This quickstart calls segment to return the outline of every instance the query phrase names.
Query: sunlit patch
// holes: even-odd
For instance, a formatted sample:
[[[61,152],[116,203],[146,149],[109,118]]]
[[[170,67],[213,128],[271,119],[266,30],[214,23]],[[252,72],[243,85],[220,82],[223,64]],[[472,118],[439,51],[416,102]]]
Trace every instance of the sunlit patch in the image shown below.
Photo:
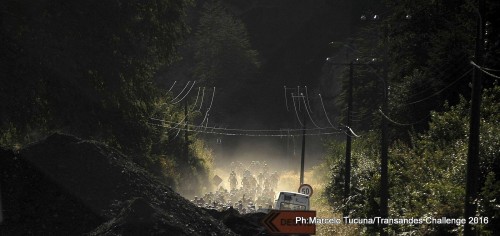
[[[335,211],[333,207],[329,205],[327,198],[323,195],[325,186],[326,186],[330,178],[326,169],[321,166],[316,166],[304,172],[304,182],[310,185],[314,188],[314,192],[310,199],[311,201],[311,210],[317,211],[317,217],[322,218],[342,218],[342,213]],[[300,174],[298,170],[287,170],[274,163],[268,163],[268,172],[272,173],[276,171],[279,175],[279,178],[277,188],[273,190],[275,194],[273,201],[273,203],[280,191],[284,191],[297,192],[300,185]],[[316,229],[317,235],[357,235],[361,234],[362,226],[351,224],[318,224]],[[214,170],[213,174],[218,176],[223,179],[222,183],[217,187],[230,190],[230,175],[231,171],[240,172],[246,169],[251,169],[251,161],[245,161],[247,162],[242,162],[243,170],[239,170],[234,166],[229,165],[223,168],[219,167]],[[256,176],[263,172],[263,169],[256,168],[251,171],[252,175]],[[238,187],[241,187],[241,175],[237,173],[238,179]],[[206,193],[198,193],[197,196],[202,196]],[[213,187],[212,191],[217,191],[216,187]]]

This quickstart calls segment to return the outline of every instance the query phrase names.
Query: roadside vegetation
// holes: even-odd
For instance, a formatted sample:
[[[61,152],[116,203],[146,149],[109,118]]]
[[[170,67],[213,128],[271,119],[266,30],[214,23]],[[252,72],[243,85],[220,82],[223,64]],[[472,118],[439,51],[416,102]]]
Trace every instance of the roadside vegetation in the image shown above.
[[[369,66],[356,67],[354,84],[353,128],[360,137],[353,137],[352,155],[351,194],[346,204],[342,198],[344,185],[345,140],[332,139],[326,144],[329,150],[325,164],[330,172],[330,182],[325,189],[324,196],[341,212],[348,206],[351,217],[370,218],[380,215],[380,180],[381,120],[386,119],[389,124],[389,218],[420,218],[431,217],[464,218],[464,207],[471,93],[471,79],[474,73],[479,74],[470,63],[475,60],[476,1],[453,2],[431,1],[417,1],[412,4],[398,4],[387,1],[378,6],[384,14],[378,16],[379,21],[369,21],[374,16],[367,12],[365,26],[352,38],[351,51],[352,55],[366,61],[375,58]],[[498,235],[500,211],[498,199],[500,191],[500,146],[499,131],[500,87],[496,78],[483,73],[483,95],[481,109],[479,194],[477,200],[477,217],[488,217],[488,223],[476,226],[481,235]],[[498,17],[494,17],[500,10],[498,3],[486,0],[488,28],[487,41],[484,45],[484,67],[499,68]],[[463,233],[463,226],[430,224],[414,225],[401,225],[393,224],[388,226],[391,234],[434,235],[455,235]],[[345,124],[347,95],[343,93],[337,103],[337,109],[345,111],[338,121]],[[361,231],[368,234],[380,231],[376,225],[364,225]],[[386,93],[388,101],[388,109],[382,114],[382,105]],[[343,85],[346,89],[348,76],[346,72]]]

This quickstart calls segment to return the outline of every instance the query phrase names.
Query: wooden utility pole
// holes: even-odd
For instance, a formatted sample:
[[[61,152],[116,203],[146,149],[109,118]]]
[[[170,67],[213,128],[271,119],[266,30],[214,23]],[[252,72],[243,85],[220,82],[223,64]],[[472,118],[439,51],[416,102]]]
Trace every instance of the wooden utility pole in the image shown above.
[[[480,112],[482,93],[482,74],[479,68],[474,67],[473,72],[472,93],[470,115],[470,124],[468,150],[466,190],[464,211],[465,215],[466,223],[464,227],[464,235],[473,235],[475,230],[469,223],[469,217],[474,217],[477,207],[476,198],[477,200],[479,172],[479,147],[480,139],[479,135],[480,129]],[[479,0],[479,9],[477,23],[475,54],[475,63],[479,66],[483,65],[484,26],[485,8],[485,0]]]
[[[351,156],[352,138],[351,134],[348,134],[349,130],[346,131],[346,137],[345,164],[344,171],[345,169],[344,178],[344,193],[343,200],[345,205],[343,213],[343,216],[349,216],[349,209],[348,202],[350,194],[351,167]],[[347,121],[346,128],[350,129],[352,124],[353,94],[353,79],[354,81],[353,69],[354,65],[361,66],[370,64],[355,62],[351,61],[350,63],[335,63],[327,58],[327,59],[332,65],[336,65],[349,66],[348,96],[347,99],[347,115],[346,119]]]
[[[301,162],[300,181],[300,185],[304,184],[304,171],[305,153],[306,135],[306,118],[305,113],[308,111],[304,112],[303,110],[303,123],[302,130],[303,128],[302,137],[302,145],[301,158]],[[306,105],[304,105],[304,110],[308,109]],[[300,105],[300,102],[299,103]]]
[[[388,200],[389,196],[388,171],[388,128],[387,119],[384,117],[382,117],[381,124],[381,171],[380,194],[380,217],[384,218],[388,218]],[[383,114],[387,114],[388,100],[388,90],[387,81],[384,81],[384,92],[385,94],[383,99],[382,110]],[[387,226],[386,224],[381,224],[381,235],[388,235],[386,230]],[[387,66],[385,73],[387,76]]]
[[[388,148],[389,144],[388,137],[388,125],[387,118],[382,115],[381,120],[381,169],[380,192],[380,217],[384,218],[388,218],[389,181],[388,170]],[[384,69],[384,78],[382,78],[383,82],[384,90],[384,94],[382,108],[382,113],[387,115],[388,107],[388,103],[389,89],[388,84],[389,80],[388,76],[389,64],[389,50],[387,45],[389,45],[389,36],[388,38],[389,25],[385,25],[384,30],[384,37],[383,39],[385,43],[384,62],[383,71]],[[385,236],[388,235],[387,224],[381,224],[380,233],[381,236]]]
[[[351,135],[346,133],[346,144],[345,165],[344,188],[344,203],[345,205],[343,215],[345,217],[349,216],[349,206],[348,202],[350,194],[350,190],[351,168]],[[350,128],[351,126],[352,107],[353,99],[353,61],[349,65],[349,71],[348,94],[347,118],[347,127]]]

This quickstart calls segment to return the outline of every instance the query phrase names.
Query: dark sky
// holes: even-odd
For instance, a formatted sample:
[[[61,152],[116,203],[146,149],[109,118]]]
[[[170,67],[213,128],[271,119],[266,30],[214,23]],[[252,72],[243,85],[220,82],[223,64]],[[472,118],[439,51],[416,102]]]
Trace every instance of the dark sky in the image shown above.
[[[229,128],[256,129],[272,129],[301,128],[289,99],[287,112],[284,87],[293,88],[307,86],[311,103],[312,117],[319,126],[323,127],[328,125],[318,98],[318,93],[322,93],[326,97],[334,97],[333,93],[338,91],[337,85],[332,82],[325,64],[325,58],[342,52],[333,51],[329,45],[330,41],[345,41],[352,32],[352,24],[354,17],[351,1],[225,1],[229,9],[244,22],[247,28],[252,46],[259,52],[262,64],[261,71],[261,86],[244,92],[251,93],[252,101],[237,101],[241,109],[232,114],[222,114],[211,116],[213,122],[217,125]],[[258,160],[265,159],[277,162],[297,161],[300,156],[301,137],[290,138],[229,136],[221,137],[206,135],[210,143],[217,145],[216,154],[224,159],[217,158],[219,164],[226,163],[225,160],[248,158]],[[327,136],[306,136],[306,160],[306,167],[316,163],[324,154],[322,140]],[[218,105],[216,98],[213,109],[217,113]],[[222,138],[222,143],[217,144],[217,138]],[[330,119],[339,114],[330,113]],[[312,122],[308,120],[309,124],[308,128],[313,128]],[[295,157],[293,151],[295,147]]]

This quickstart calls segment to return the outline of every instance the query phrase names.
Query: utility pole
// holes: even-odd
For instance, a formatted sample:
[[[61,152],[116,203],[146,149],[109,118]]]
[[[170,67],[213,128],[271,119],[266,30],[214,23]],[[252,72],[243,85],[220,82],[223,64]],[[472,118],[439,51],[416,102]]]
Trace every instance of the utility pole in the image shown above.
[[[350,190],[351,168],[351,135],[346,134],[346,144],[345,165],[344,188],[344,202],[345,206],[343,214],[344,218],[345,217],[349,216],[349,206],[348,202],[350,194]],[[347,118],[347,127],[351,127],[352,106],[353,98],[353,64],[352,60],[349,64],[349,71],[348,94]]]
[[[387,119],[384,117],[382,117],[381,126],[381,179],[380,188],[381,186],[380,195],[380,215],[383,219],[388,217],[388,200],[389,196],[388,175],[388,130]],[[383,99],[382,110],[383,114],[387,114],[388,100],[388,88],[386,82],[384,82],[384,92],[385,94]],[[388,235],[387,231],[385,230],[387,226],[386,224],[382,224],[381,231],[381,235]],[[387,76],[387,68],[385,73]]]
[[[465,207],[464,211],[465,215],[466,223],[464,227],[464,235],[473,235],[475,231],[474,227],[469,224],[469,217],[474,217],[477,207],[476,199],[477,199],[479,173],[479,145],[480,139],[479,135],[480,129],[480,112],[482,93],[482,73],[478,68],[474,67],[473,72],[472,95],[471,99],[470,120],[469,140],[468,147],[466,191],[465,200]],[[475,54],[475,63],[481,67],[483,64],[484,25],[485,7],[485,0],[479,0],[479,9],[477,23]]]
[[[346,132],[345,158],[345,162],[344,171],[345,169],[344,178],[344,203],[345,205],[343,213],[344,216],[349,216],[349,197],[351,193],[351,158],[352,136]],[[333,65],[349,66],[349,78],[347,90],[347,128],[350,129],[352,122],[352,105],[353,99],[352,92],[353,94],[354,72],[354,66],[358,66],[371,65],[368,63],[362,63],[356,62],[355,64],[352,60],[350,63],[333,63],[330,57],[325,60],[329,61]],[[345,131],[349,133],[349,130]]]
[[[380,217],[384,218],[388,218],[388,203],[389,195],[388,162],[388,127],[387,120],[383,115],[381,118],[381,165],[380,196]],[[382,113],[387,115],[388,105],[388,98],[389,94],[388,87],[388,71],[389,67],[388,62],[389,58],[387,46],[385,47],[384,74],[383,82],[384,90],[384,94],[382,108]],[[380,233],[381,236],[385,236],[388,235],[387,228],[387,224],[381,224]],[[388,31],[389,26],[387,25],[384,30],[384,38],[385,44],[388,45]]]
[[[306,135],[306,118],[305,113],[304,111],[302,112],[303,116],[303,124],[302,129],[303,127],[302,138],[302,144],[301,159],[301,163],[300,180],[300,185],[304,184],[304,167],[305,153]],[[304,105],[304,110],[308,109],[306,105]],[[300,102],[299,103],[300,105]]]
[[[344,193],[343,200],[345,205],[343,213],[343,216],[349,216],[349,210],[348,201],[350,194],[350,190],[351,168],[351,156],[352,138],[350,134],[346,133],[345,167],[344,168],[345,171],[344,176]],[[350,63],[333,63],[331,58],[327,58],[327,61],[331,62],[332,65],[336,65],[349,66],[349,72],[348,91],[347,104],[348,102],[347,111],[347,127],[350,128],[352,124],[352,114],[353,92],[353,81],[354,79],[353,72],[354,64],[359,66],[364,65],[370,65],[367,63],[362,63],[356,62],[355,64],[352,60]]]

